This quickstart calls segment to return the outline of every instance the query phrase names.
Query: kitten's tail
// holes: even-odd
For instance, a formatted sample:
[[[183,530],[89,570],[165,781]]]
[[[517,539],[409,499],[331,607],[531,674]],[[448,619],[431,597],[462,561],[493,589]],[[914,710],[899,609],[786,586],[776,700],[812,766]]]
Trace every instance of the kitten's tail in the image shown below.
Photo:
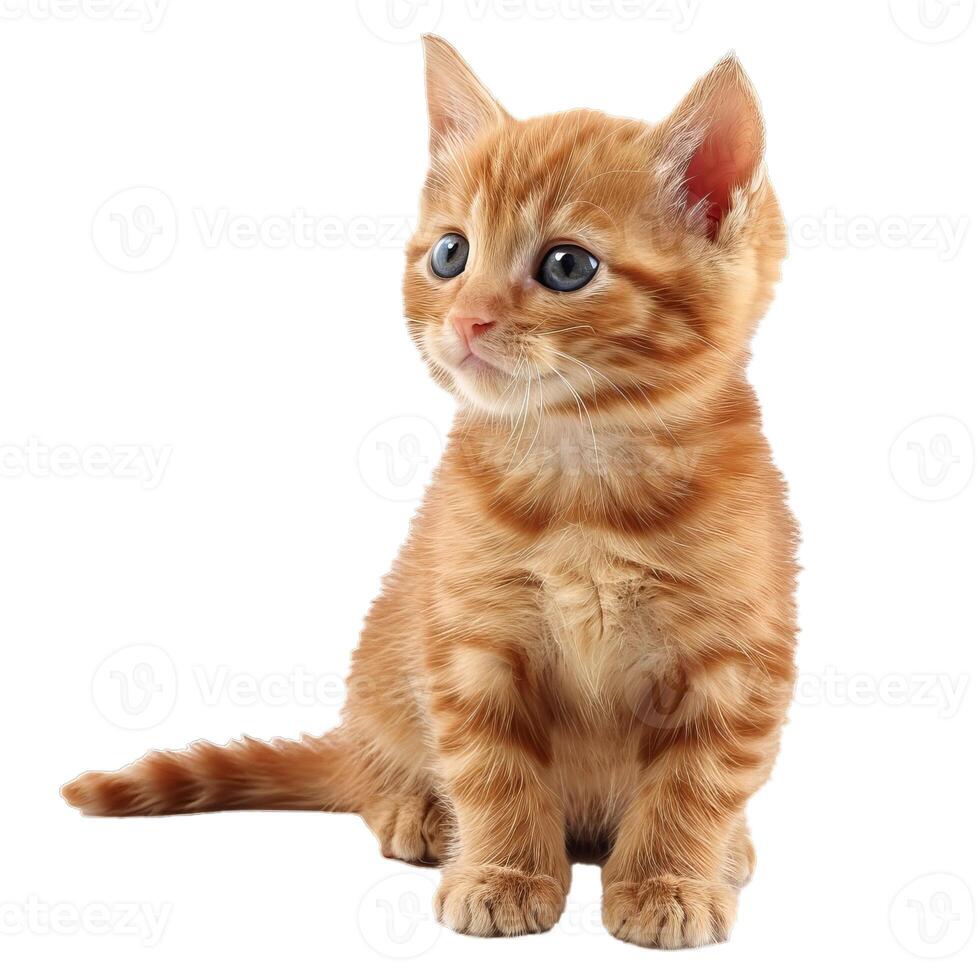
[[[268,743],[247,737],[221,746],[199,741],[182,751],[154,751],[116,772],[86,772],[62,787],[61,794],[68,803],[89,815],[110,816],[155,815],[242,809],[266,809],[352,811],[359,809],[359,785],[361,781],[357,756],[339,730],[316,739],[305,735],[298,742],[280,738]]]

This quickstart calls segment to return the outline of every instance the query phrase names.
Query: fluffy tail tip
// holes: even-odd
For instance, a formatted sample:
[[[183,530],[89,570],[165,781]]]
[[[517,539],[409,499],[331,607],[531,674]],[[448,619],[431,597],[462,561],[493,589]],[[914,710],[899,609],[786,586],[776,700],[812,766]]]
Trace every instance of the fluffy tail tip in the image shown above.
[[[122,815],[139,811],[133,785],[118,773],[94,772],[85,772],[61,787],[60,794],[67,803],[85,815],[98,816]]]
[[[100,796],[95,787],[92,773],[85,773],[63,785],[60,789],[60,795],[69,805],[85,813],[89,812],[92,807]]]

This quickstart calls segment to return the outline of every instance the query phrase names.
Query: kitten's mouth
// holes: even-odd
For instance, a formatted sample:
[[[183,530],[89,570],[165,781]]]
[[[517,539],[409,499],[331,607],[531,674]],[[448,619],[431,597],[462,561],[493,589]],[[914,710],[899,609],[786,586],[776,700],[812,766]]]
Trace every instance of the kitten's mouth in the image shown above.
[[[475,353],[471,351],[456,365],[456,370],[463,370],[477,372],[502,372],[502,370],[496,366]]]
[[[468,349],[461,358],[457,352],[455,357],[446,361],[451,364],[450,373],[453,378],[453,388],[456,394],[475,406],[498,411],[502,408],[501,399],[514,383],[515,377],[513,370],[497,363],[484,354]]]
[[[456,394],[477,405],[498,407],[497,400],[503,391],[511,385],[515,378],[514,367],[496,354],[474,349],[469,345],[450,345],[441,337],[426,342],[426,352],[435,364],[452,379],[451,389]]]
[[[471,348],[467,348],[462,358],[458,360],[454,366],[454,371],[467,375],[476,375],[490,377],[494,376],[511,377],[511,371],[496,362],[484,354],[476,352]]]

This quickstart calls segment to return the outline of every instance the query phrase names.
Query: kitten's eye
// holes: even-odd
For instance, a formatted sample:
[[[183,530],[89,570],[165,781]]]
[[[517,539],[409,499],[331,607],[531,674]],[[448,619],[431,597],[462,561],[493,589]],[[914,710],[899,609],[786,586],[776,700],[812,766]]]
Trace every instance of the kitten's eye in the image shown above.
[[[468,242],[462,235],[451,233],[440,238],[431,251],[430,263],[432,270],[438,277],[448,279],[458,276],[465,268],[468,255]]]
[[[552,290],[566,292],[582,288],[592,279],[599,266],[598,260],[585,249],[575,245],[561,245],[553,248],[546,254],[539,269],[537,278],[540,283]]]

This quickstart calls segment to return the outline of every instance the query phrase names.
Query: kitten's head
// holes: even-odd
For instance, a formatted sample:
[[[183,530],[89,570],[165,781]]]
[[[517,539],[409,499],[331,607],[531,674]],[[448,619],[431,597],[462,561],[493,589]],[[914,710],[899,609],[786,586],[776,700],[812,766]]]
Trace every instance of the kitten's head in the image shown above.
[[[668,118],[656,126],[582,109],[521,121],[509,117],[445,40],[425,37],[431,164],[422,196],[419,225],[408,246],[404,295],[411,332],[435,378],[469,405],[496,415],[517,415],[525,411],[575,415],[585,406],[596,422],[635,415],[637,405],[684,414],[719,391],[744,365],[748,339],[770,296],[784,249],[785,229],[763,165],[763,124],[754,92],[738,61],[731,55],[710,70]]]

